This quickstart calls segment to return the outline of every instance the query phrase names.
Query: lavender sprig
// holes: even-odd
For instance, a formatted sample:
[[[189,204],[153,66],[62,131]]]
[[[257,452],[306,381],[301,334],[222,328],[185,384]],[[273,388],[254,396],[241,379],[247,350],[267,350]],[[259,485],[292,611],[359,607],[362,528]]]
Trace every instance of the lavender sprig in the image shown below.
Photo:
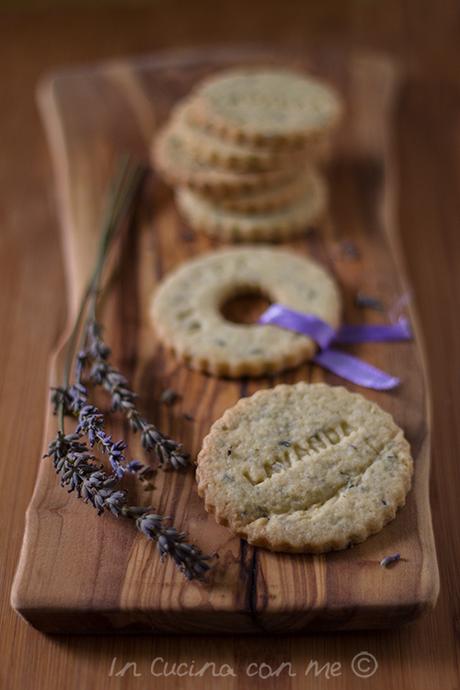
[[[186,467],[189,461],[189,455],[185,453],[181,444],[166,436],[152,423],[147,420],[140,412],[136,404],[137,397],[124,376],[109,363],[111,351],[102,338],[102,329],[99,323],[94,319],[90,319],[86,328],[86,333],[88,341],[86,350],[80,354],[81,359],[90,364],[90,379],[94,384],[102,387],[111,395],[112,411],[120,411],[126,416],[133,431],[141,433],[141,444],[145,451],[155,453],[160,463],[164,467],[176,470]]]
[[[85,368],[90,362],[92,369],[90,379],[108,390],[112,398],[112,409],[126,412],[132,429],[141,432],[142,445],[148,450],[156,450],[161,463],[177,468],[186,464],[187,456],[183,453],[181,445],[166,437],[140,414],[135,404],[135,395],[122,375],[109,364],[110,350],[101,339],[101,328],[95,317],[100,279],[108,251],[121,219],[130,207],[140,179],[138,170],[131,172],[126,161],[115,185],[102,235],[94,272],[83,296],[68,346],[62,385],[52,389],[51,401],[58,420],[57,436],[50,443],[45,457],[50,458],[63,486],[94,507],[99,515],[107,511],[116,517],[126,517],[134,520],[138,530],[157,545],[161,558],[169,556],[188,579],[202,579],[209,568],[210,557],[205,555],[195,546],[186,542],[186,535],[167,525],[165,517],[151,512],[146,507],[129,505],[127,491],[118,486],[126,470],[143,474],[147,467],[135,459],[127,463],[124,453],[126,446],[125,441],[114,441],[104,430],[104,415],[88,401],[88,392],[83,380]],[[89,346],[76,357],[74,383],[70,384],[70,371],[84,315],[89,309],[90,315],[82,338]],[[92,449],[97,445],[107,455],[113,472],[109,475],[93,454]],[[65,434],[65,417],[68,413],[78,419],[75,433]]]
[[[90,503],[97,509],[98,514],[102,514],[108,508],[117,518],[121,513],[121,509],[127,503],[126,491],[115,489],[118,482],[116,475],[108,475],[100,464],[95,463],[96,458],[91,453],[87,444],[82,441],[82,434],[77,432],[65,435],[59,430],[56,438],[49,444],[48,451],[45,456],[52,458],[54,467],[61,480],[61,485],[69,487],[69,492],[76,491],[77,496]]]
[[[171,557],[177,566],[184,574],[187,579],[202,579],[210,567],[208,562],[213,557],[203,555],[201,551],[195,546],[186,542],[186,535],[175,528],[166,524],[166,518],[162,515],[147,513],[139,515],[136,519],[136,525],[139,531],[145,535],[149,539],[156,541],[161,558]],[[129,507],[124,512],[130,512]]]
[[[167,525],[165,517],[151,512],[147,508],[128,505],[127,491],[117,488],[118,480],[116,475],[108,475],[101,466],[97,464],[86,443],[82,442],[82,434],[77,432],[66,435],[59,431],[56,438],[50,443],[46,457],[52,458],[56,472],[60,475],[61,485],[69,487],[69,492],[76,492],[77,496],[94,507],[99,515],[108,510],[116,517],[124,516],[135,520],[136,527],[143,535],[156,543],[162,560],[167,556],[171,558],[187,579],[203,579],[210,567],[208,562],[212,557],[204,555],[195,545],[186,542],[186,535]]]
[[[120,480],[123,477],[126,470],[125,466],[126,460],[124,454],[127,445],[123,440],[113,441],[111,436],[104,431],[104,416],[95,406],[87,404],[80,409],[78,420],[77,433],[84,434],[88,437],[89,444],[91,448],[97,443],[100,447],[103,453],[107,455],[113,471]]]
[[[96,445],[108,458],[113,471],[117,478],[121,479],[126,471],[137,472],[145,467],[137,461],[127,462],[123,452],[127,448],[127,444],[122,440],[114,441],[104,428],[104,414],[93,405],[88,404],[88,392],[81,380],[83,369],[81,355],[78,355],[75,370],[75,383],[66,388],[54,388],[52,398],[55,414],[58,406],[63,405],[65,415],[77,417],[78,421],[76,432],[79,436],[86,435],[91,449]]]

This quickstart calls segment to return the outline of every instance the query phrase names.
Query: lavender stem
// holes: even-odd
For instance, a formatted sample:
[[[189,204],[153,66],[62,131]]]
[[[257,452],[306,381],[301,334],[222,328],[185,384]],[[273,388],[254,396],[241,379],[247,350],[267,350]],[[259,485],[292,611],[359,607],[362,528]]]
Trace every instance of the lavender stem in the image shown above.
[[[188,457],[183,453],[180,445],[164,436],[153,424],[149,424],[139,413],[134,403],[135,395],[122,375],[110,366],[108,359],[111,351],[100,338],[101,328],[96,319],[96,309],[102,274],[108,252],[123,215],[128,211],[136,193],[142,176],[139,168],[130,168],[129,158],[124,158],[111,192],[110,199],[106,213],[95,267],[81,301],[74,325],[68,342],[63,374],[63,386],[53,389],[52,398],[58,418],[58,428],[56,438],[50,443],[45,457],[51,458],[62,485],[95,508],[98,514],[108,511],[116,517],[122,516],[134,520],[137,529],[149,539],[156,542],[161,558],[169,556],[188,579],[202,579],[209,568],[210,557],[205,555],[195,546],[185,541],[186,535],[167,525],[165,517],[151,512],[145,507],[128,505],[127,491],[119,488],[119,483],[127,467],[132,466],[131,471],[138,471],[144,466],[136,460],[125,465],[124,451],[127,445],[122,441],[114,442],[104,429],[102,413],[93,405],[89,405],[87,391],[82,379],[91,347],[76,356],[75,383],[70,386],[70,374],[85,311],[90,314],[83,329],[82,339],[83,347],[90,343],[100,349],[90,358],[94,366],[104,367],[104,375],[100,383],[111,393],[113,406],[126,412],[133,430],[141,432],[142,443],[147,450],[155,450],[164,463],[167,459],[174,468],[185,465]],[[91,450],[96,443],[109,458],[113,473],[109,475],[97,461]],[[68,412],[79,418],[75,433],[65,434],[65,416]]]

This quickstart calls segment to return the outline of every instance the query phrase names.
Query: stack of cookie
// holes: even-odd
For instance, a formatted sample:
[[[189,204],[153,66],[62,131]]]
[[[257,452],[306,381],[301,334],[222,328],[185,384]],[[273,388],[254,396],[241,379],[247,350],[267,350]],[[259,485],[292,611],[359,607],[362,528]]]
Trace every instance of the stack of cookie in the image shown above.
[[[341,101],[333,89],[311,77],[283,69],[249,69],[228,71],[208,79],[197,86],[189,97],[176,106],[169,121],[156,138],[153,148],[154,166],[176,190],[178,207],[190,225],[195,229],[226,241],[259,241],[288,239],[318,222],[326,209],[328,193],[325,181],[318,169],[318,164],[327,149],[331,132],[339,121],[342,110]]]

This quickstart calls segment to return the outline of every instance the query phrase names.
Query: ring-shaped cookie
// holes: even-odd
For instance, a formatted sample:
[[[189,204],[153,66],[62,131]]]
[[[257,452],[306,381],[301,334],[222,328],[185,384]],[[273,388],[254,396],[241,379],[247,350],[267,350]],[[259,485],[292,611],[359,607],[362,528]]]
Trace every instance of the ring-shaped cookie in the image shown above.
[[[254,376],[277,372],[297,365],[311,358],[316,350],[315,343],[308,337],[273,326],[235,323],[226,319],[221,311],[225,303],[241,294],[255,293],[299,311],[316,315],[335,328],[340,324],[340,299],[337,287],[332,277],[312,259],[283,250],[258,246],[246,246],[215,251],[186,262],[167,276],[160,285],[153,298],[151,313],[155,329],[160,340],[172,349],[179,358],[194,368],[219,376],[237,377],[249,375]]]

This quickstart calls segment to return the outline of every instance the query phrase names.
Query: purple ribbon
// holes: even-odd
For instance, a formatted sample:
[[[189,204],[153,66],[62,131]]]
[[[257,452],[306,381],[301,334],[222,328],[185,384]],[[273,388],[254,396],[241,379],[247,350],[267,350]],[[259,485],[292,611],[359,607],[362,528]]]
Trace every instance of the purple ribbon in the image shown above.
[[[409,322],[406,318],[401,317],[396,323],[382,324],[345,325],[339,329],[334,339],[334,343],[349,344],[367,342],[392,342],[411,339],[412,334]]]
[[[295,311],[280,304],[274,303],[261,315],[258,322],[262,324],[270,325],[274,325],[306,335],[310,337],[323,349],[327,348],[335,338],[336,332],[331,326],[315,315]]]
[[[328,348],[319,352],[314,359],[317,364],[339,376],[351,382],[361,386],[378,390],[389,390],[399,385],[400,381],[397,377],[390,376],[381,370],[363,361],[356,357],[332,348]]]
[[[359,385],[377,390],[389,390],[399,385],[400,380],[365,362],[353,356],[330,347],[331,343],[347,344],[367,342],[392,342],[411,339],[412,334],[409,322],[406,318],[400,317],[396,323],[374,325],[370,324],[358,325],[346,325],[336,330],[317,316],[296,311],[282,305],[274,303],[260,317],[258,323],[266,325],[273,325],[300,333],[310,337],[317,343],[320,349],[313,361],[326,369],[347,380]]]

